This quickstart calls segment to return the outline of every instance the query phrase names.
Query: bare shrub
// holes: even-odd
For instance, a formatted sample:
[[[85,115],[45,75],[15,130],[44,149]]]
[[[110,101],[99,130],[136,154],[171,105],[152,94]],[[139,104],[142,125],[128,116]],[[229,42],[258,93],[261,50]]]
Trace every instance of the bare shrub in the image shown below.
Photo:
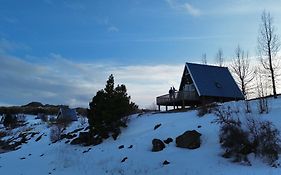
[[[234,118],[233,115],[235,112],[232,111],[230,107],[228,107],[226,111],[226,109],[220,110],[222,109],[218,109],[215,113],[218,117],[216,120],[217,123],[221,124],[220,129],[219,138],[221,146],[224,150],[223,157],[228,158],[233,158],[234,163],[235,162],[239,162],[243,161],[247,163],[247,164],[251,164],[250,163],[247,157],[247,154],[249,154],[250,150],[249,151],[250,144],[248,140],[248,132],[243,130],[242,127],[242,122],[238,119],[240,118]]]
[[[259,157],[272,166],[276,166],[276,162],[279,158],[280,144],[279,131],[271,122],[267,121],[259,121],[250,116],[243,122],[240,121],[239,116],[234,116],[238,113],[233,112],[229,106],[227,110],[223,108],[217,110],[215,114],[217,115],[217,119],[214,121],[220,124],[220,132],[219,137],[221,146],[224,150],[223,157],[229,158],[233,158],[233,161],[239,162],[243,161],[250,165],[250,163],[247,157],[248,154],[253,153],[258,157]]]
[[[245,100],[245,112],[247,113],[251,113],[252,111],[251,106],[249,100]]]
[[[0,138],[2,138],[6,136],[8,134],[6,132],[2,131],[0,131]]]
[[[228,124],[222,125],[221,129],[220,130],[220,135],[219,135],[221,147],[225,149],[225,152],[223,156],[227,158],[232,157],[233,157],[235,162],[240,162],[242,161],[249,162],[247,156],[250,152],[249,147],[250,144],[247,138],[248,138],[248,133],[242,129],[238,121],[235,125],[233,124]]]
[[[62,132],[62,130],[60,126],[58,125],[53,125],[50,129],[50,141],[53,143],[58,142],[56,141],[60,140]]]
[[[13,128],[17,127],[18,122],[17,119],[16,115],[10,114],[9,113],[5,115],[4,114],[4,118],[3,123],[4,127],[9,128],[7,127]]]
[[[211,112],[215,111],[215,109],[217,106],[217,104],[213,103],[209,104],[205,104],[197,108],[197,116],[201,117],[205,115],[206,114],[213,113]]]
[[[79,119],[80,123],[82,126],[86,125],[87,121],[87,118],[84,116],[80,116]]]
[[[56,120],[55,116],[50,116],[49,119],[49,123],[51,123],[51,124],[56,122]]]
[[[256,155],[260,157],[270,165],[272,166],[276,166],[276,162],[279,158],[278,154],[280,151],[280,139],[279,135],[280,133],[278,129],[271,122],[267,121],[259,121],[252,119],[248,119],[247,122],[248,127],[250,134],[251,137],[249,138],[251,142],[253,148]]]
[[[268,97],[268,87],[269,89],[268,80],[265,72],[258,68],[255,70],[255,74],[259,75],[257,76],[256,77],[256,87],[258,98],[258,109],[260,114],[265,113],[269,113],[269,109],[268,100],[267,95]]]
[[[70,118],[60,118],[56,120],[56,124],[59,125],[63,126],[61,127],[66,127],[70,125],[72,123],[72,119]]]
[[[47,115],[43,113],[38,113],[37,116],[38,119],[41,119],[42,122],[47,122],[48,120],[48,115]]]

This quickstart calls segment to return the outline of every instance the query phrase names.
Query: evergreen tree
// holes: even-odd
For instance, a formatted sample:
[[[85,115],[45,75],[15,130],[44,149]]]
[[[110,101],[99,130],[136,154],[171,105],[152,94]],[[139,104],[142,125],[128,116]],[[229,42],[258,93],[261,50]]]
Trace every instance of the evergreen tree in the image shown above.
[[[126,86],[122,84],[114,88],[114,78],[112,74],[108,78],[106,85],[104,89],[98,91],[96,95],[89,104],[90,109],[88,111],[88,116],[87,114],[91,134],[96,138],[103,139],[107,138],[111,135],[115,140],[121,132],[120,127],[126,127],[126,117],[134,112],[137,108],[134,102],[130,102],[130,96],[128,96]]]

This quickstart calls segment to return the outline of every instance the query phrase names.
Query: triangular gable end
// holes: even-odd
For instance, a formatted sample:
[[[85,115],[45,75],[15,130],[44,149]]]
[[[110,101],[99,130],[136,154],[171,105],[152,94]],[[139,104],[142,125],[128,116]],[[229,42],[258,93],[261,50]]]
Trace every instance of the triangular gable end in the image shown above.
[[[184,86],[186,83],[186,81],[191,81],[191,84],[193,84],[198,95],[200,96],[200,93],[195,81],[194,82],[194,78],[192,76],[192,74],[191,74],[187,64],[187,62],[184,67],[184,71],[183,72],[181,81],[179,89],[179,91],[183,91],[184,87]],[[185,80],[188,79],[190,80]]]

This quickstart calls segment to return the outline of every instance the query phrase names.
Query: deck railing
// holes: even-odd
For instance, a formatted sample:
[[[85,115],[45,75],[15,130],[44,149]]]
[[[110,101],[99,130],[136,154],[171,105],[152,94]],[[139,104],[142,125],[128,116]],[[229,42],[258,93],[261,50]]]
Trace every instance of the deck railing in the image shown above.
[[[190,100],[191,101],[195,101],[199,99],[199,98],[196,92],[194,91],[176,91],[175,93],[170,95],[170,94],[163,95],[156,98],[156,101],[157,105],[169,105],[175,103],[181,102],[182,101],[186,101]]]

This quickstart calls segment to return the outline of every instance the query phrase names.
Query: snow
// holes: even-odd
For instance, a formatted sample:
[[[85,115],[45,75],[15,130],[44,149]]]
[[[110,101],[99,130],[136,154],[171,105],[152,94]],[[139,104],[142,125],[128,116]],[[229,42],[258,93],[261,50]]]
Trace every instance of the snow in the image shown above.
[[[219,144],[218,137],[219,125],[214,123],[215,115],[209,114],[202,117],[197,117],[197,111],[187,111],[189,112],[147,114],[131,116],[128,127],[123,129],[122,133],[116,141],[112,139],[105,140],[102,144],[95,146],[85,147],[66,144],[64,140],[52,144],[50,140],[50,129],[49,125],[35,118],[35,116],[27,116],[28,124],[25,128],[31,127],[33,132],[40,132],[37,135],[29,140],[27,144],[23,144],[20,149],[13,151],[0,154],[0,169],[1,175],[29,175],[48,174],[71,175],[83,174],[84,175],[119,174],[123,175],[146,174],[163,174],[180,175],[184,174],[193,175],[216,175],[225,174],[230,175],[245,174],[250,175],[255,174],[268,174],[273,175],[281,174],[281,168],[273,168],[264,163],[252,154],[249,158],[253,166],[247,166],[232,162],[225,158],[221,157],[222,150]],[[192,130],[196,130],[202,134],[201,139],[202,143],[200,148],[194,150],[190,150],[176,147],[175,142],[175,138],[187,130]],[[278,116],[281,112],[281,99],[274,100],[270,99],[270,113],[261,115],[257,113],[257,102],[252,100],[251,104],[254,117],[258,117],[264,120],[271,120],[279,129],[281,126],[281,117]],[[169,137],[174,138],[173,142],[166,146],[165,150],[158,152],[151,152],[152,145],[151,141],[156,138],[163,140]],[[85,119],[80,119],[67,128],[67,132],[86,126]],[[231,102],[223,104],[224,107],[230,106],[243,112],[244,104],[241,100],[240,102]],[[12,131],[11,134],[16,134],[23,131],[23,128],[19,128]],[[165,165],[161,164],[167,159],[171,164]],[[35,140],[43,133],[42,139],[37,142]],[[161,124],[159,128],[154,131],[154,125]],[[125,157],[129,158],[121,164],[121,160]],[[121,145],[125,145],[123,149],[117,148]],[[131,145],[133,145],[132,149],[127,148]],[[202,127],[198,128],[199,124]],[[89,151],[84,153],[82,151]]]

